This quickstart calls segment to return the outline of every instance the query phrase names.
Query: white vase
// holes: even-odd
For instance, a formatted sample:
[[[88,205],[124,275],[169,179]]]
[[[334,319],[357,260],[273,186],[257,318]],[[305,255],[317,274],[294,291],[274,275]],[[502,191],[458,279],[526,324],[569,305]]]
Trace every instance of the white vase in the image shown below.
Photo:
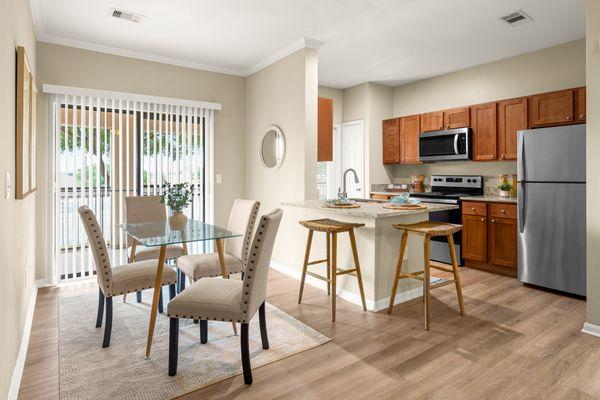
[[[508,198],[512,197],[510,195],[510,191],[507,191],[499,190],[499,197],[504,198]]]

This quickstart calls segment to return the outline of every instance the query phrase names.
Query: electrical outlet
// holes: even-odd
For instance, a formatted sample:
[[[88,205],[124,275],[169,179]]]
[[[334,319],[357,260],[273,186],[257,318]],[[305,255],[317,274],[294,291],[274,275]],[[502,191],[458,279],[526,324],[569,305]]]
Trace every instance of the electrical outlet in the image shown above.
[[[216,184],[221,184],[222,182],[222,175],[220,174],[216,174],[215,178],[216,180]]]
[[[25,268],[25,287],[27,288],[29,284],[29,268]]]

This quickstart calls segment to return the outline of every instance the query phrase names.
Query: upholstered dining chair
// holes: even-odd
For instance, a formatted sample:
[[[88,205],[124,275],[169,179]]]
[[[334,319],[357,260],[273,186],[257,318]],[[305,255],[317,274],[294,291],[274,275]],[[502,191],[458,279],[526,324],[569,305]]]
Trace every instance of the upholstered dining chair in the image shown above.
[[[236,199],[231,210],[227,227],[227,230],[237,233],[243,233],[243,236],[239,237],[229,238],[224,240],[224,258],[228,273],[231,274],[243,272],[244,267],[248,254],[251,238],[260,204],[258,201],[242,199]],[[221,276],[221,270],[218,253],[206,253],[202,254],[185,255],[177,259],[177,265],[180,271],[189,278],[191,282],[195,281],[201,278]],[[185,280],[183,276],[180,276],[179,283],[180,291],[185,288]]]
[[[160,202],[160,196],[129,196],[125,198],[126,212],[126,219],[127,223],[149,222],[162,222],[167,220],[166,205]],[[129,263],[146,260],[159,258],[160,247],[149,247],[134,245],[132,238],[128,237],[128,247],[127,251]],[[168,245],[166,249],[166,259],[171,260],[175,259],[187,253],[185,245],[173,244],[175,245]],[[163,313],[163,307],[162,290],[159,302],[159,312]],[[136,295],[138,304],[141,301],[141,291],[137,291]]]
[[[266,326],[265,305],[268,272],[272,253],[278,229],[283,213],[282,209],[276,209],[270,213],[262,216],[250,248],[245,272],[243,280],[232,280],[213,277],[198,280],[168,303],[167,314],[170,319],[169,350],[169,361],[168,372],[171,377],[177,373],[178,352],[179,318],[200,319],[200,343],[206,343],[208,339],[207,320],[225,321],[236,321],[241,323],[241,353],[244,381],[248,385],[252,384],[252,377],[249,348],[249,323],[258,310],[259,316],[259,323],[263,349],[269,349],[269,344]]]
[[[78,211],[84,226],[96,265],[97,279],[99,286],[99,299],[96,325],[97,329],[102,326],[102,320],[104,312],[104,306],[106,302],[106,309],[104,333],[102,347],[108,347],[110,343],[112,326],[112,297],[152,288],[155,282],[158,259],[152,259],[134,262],[112,268],[106,243],[95,215],[91,209],[86,206],[80,206]],[[162,278],[162,285],[169,285],[171,299],[176,295],[177,272],[172,268],[165,265]]]

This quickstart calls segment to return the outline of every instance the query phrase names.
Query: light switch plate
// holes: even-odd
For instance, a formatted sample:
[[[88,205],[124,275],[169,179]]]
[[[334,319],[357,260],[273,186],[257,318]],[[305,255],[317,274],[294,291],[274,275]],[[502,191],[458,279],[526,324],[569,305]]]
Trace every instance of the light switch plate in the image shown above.
[[[11,173],[7,172],[5,174],[5,199],[9,199],[11,195],[13,187],[12,188],[12,183],[10,174]]]
[[[216,174],[215,178],[216,180],[216,184],[221,184],[222,182],[222,175],[220,174]]]

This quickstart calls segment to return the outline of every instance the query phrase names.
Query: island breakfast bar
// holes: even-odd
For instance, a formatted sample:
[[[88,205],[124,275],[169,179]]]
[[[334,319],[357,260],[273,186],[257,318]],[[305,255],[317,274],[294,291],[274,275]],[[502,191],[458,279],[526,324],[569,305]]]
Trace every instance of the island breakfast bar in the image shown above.
[[[356,240],[367,306],[368,311],[379,311],[387,308],[392,287],[399,254],[402,232],[391,225],[398,224],[409,224],[429,220],[429,212],[451,210],[459,207],[455,205],[445,204],[422,203],[428,208],[415,210],[393,210],[384,208],[382,202],[365,201],[360,203],[360,208],[339,209],[323,207],[324,200],[309,200],[311,201],[283,202],[284,214],[272,260],[272,267],[294,277],[300,279],[304,259],[307,230],[300,225],[298,221],[326,218],[347,222],[365,224],[355,230]],[[411,235],[408,239],[404,260],[403,270],[411,272],[423,269],[424,246],[422,237]],[[361,301],[357,280],[351,276],[340,276],[337,283],[339,297],[361,306]],[[397,304],[418,297],[422,295],[422,285],[411,280],[401,280],[394,303]],[[354,265],[350,241],[342,236],[337,245],[338,267],[343,268]],[[312,243],[311,258],[315,259],[326,258],[326,241],[316,233]],[[326,291],[326,283],[311,277],[307,277],[306,283]],[[325,264],[311,266],[313,271],[325,276]]]

